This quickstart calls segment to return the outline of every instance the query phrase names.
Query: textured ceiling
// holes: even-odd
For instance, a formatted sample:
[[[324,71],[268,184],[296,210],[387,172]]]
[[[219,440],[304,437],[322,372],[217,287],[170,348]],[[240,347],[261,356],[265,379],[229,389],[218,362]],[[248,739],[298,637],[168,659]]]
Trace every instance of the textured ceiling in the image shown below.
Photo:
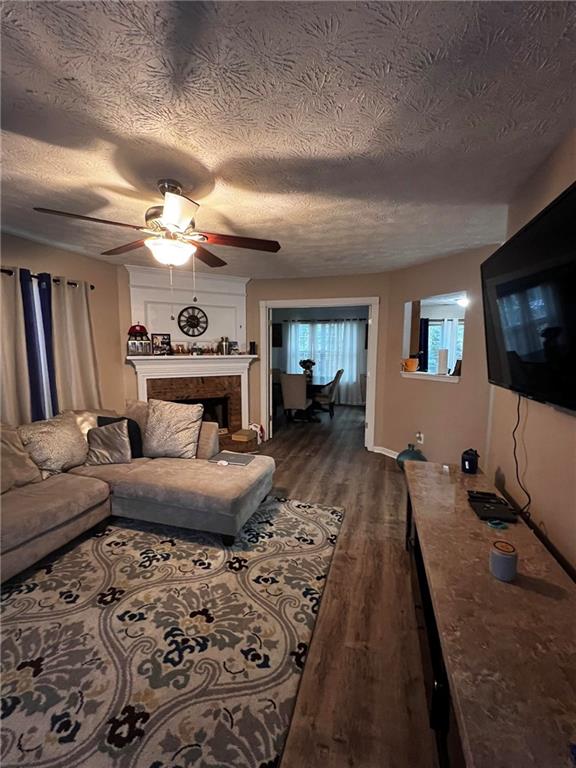
[[[10,231],[92,255],[135,238],[117,228],[78,223],[30,212],[35,204],[141,224],[146,207],[159,202],[154,183],[160,177],[175,176],[201,205],[196,224],[203,229],[278,239],[283,249],[276,255],[213,247],[230,265],[222,271],[252,277],[345,274],[378,271],[429,259],[444,253],[503,240],[507,201],[570,127],[576,109],[573,95],[576,5],[568,3],[483,2],[312,3],[76,2],[3,2],[3,226]],[[153,262],[145,248],[108,261],[147,264]]]

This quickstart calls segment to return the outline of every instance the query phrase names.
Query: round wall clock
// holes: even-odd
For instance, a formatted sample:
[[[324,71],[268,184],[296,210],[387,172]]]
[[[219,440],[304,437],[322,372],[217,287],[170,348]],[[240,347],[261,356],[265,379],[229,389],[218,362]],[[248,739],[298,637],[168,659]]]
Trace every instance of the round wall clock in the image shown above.
[[[208,329],[208,319],[206,313],[198,307],[193,306],[189,306],[180,311],[178,318],[178,325],[181,331],[188,336],[195,337],[202,335]]]

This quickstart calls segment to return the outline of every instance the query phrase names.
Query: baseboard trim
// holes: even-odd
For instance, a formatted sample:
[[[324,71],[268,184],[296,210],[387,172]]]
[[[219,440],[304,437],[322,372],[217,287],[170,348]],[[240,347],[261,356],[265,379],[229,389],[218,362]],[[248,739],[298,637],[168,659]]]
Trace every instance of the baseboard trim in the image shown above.
[[[379,446],[373,446],[372,451],[376,453],[382,454],[391,458],[396,459],[399,454],[397,452],[387,448]]]

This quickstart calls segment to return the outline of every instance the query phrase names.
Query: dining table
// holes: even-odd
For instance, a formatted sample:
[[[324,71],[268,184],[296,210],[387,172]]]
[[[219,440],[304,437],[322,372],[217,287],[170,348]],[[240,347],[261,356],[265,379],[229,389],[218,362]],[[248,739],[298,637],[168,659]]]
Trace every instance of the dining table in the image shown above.
[[[327,379],[320,377],[313,377],[312,379],[308,379],[306,389],[307,393],[307,397],[314,400],[316,395],[320,393],[320,391],[332,381],[332,379]]]
[[[306,393],[308,398],[313,402],[311,407],[313,411],[327,411],[328,409],[322,406],[316,399],[325,387],[331,383],[332,379],[318,376],[314,376],[307,381]],[[312,420],[318,420],[315,416]]]

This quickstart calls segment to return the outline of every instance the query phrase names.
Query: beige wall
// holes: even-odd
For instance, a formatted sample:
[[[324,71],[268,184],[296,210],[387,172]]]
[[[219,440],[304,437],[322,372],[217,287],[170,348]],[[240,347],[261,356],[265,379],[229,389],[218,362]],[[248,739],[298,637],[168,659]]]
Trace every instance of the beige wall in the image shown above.
[[[384,273],[350,277],[316,278],[292,280],[254,280],[247,285],[247,321],[248,339],[257,340],[260,349],[259,322],[259,304],[260,300],[380,297],[378,352],[376,386],[375,445],[397,451],[413,440],[415,431],[423,431],[425,435],[424,452],[432,460],[446,462],[457,461],[464,448],[475,447],[483,454],[486,438],[488,391],[485,363],[480,287],[479,265],[495,248],[489,247],[451,256],[407,269]],[[459,384],[407,379],[400,376],[404,303],[427,296],[466,289],[471,300],[466,321],[464,348],[463,375]],[[250,369],[250,419],[260,422],[260,366],[257,361]]]
[[[96,287],[91,294],[91,303],[94,324],[95,342],[103,401],[103,407],[114,409],[122,408],[124,401],[124,372],[123,357],[125,352],[119,316],[117,273],[119,269],[125,270],[98,260],[45,245],[32,242],[15,236],[2,233],[2,265],[30,268],[33,272],[46,271],[55,276],[63,276],[68,278],[88,281]]]
[[[532,514],[534,519],[568,560],[576,566],[576,416],[539,403],[523,400],[520,456],[521,476],[532,497]],[[547,205],[576,179],[576,129],[559,146],[544,165],[522,187],[509,209],[509,232],[510,236]],[[493,400],[490,424],[490,445],[488,466],[491,478],[497,472],[503,476],[506,490],[517,502],[524,504],[525,498],[515,479],[511,433],[516,419],[517,396],[506,390],[494,387],[492,392]]]
[[[415,431],[424,432],[423,452],[429,460],[440,462],[459,462],[462,451],[471,447],[476,448],[482,456],[485,451],[488,408],[488,395],[480,277],[480,264],[492,253],[496,245],[457,254],[420,265],[390,273],[390,296],[387,329],[387,351],[386,364],[380,373],[377,387],[378,397],[382,398],[381,446],[398,451],[415,441]],[[405,302],[456,291],[466,291],[471,302],[466,311],[463,353],[462,374],[459,383],[453,383],[405,378],[400,374],[404,309]]]

